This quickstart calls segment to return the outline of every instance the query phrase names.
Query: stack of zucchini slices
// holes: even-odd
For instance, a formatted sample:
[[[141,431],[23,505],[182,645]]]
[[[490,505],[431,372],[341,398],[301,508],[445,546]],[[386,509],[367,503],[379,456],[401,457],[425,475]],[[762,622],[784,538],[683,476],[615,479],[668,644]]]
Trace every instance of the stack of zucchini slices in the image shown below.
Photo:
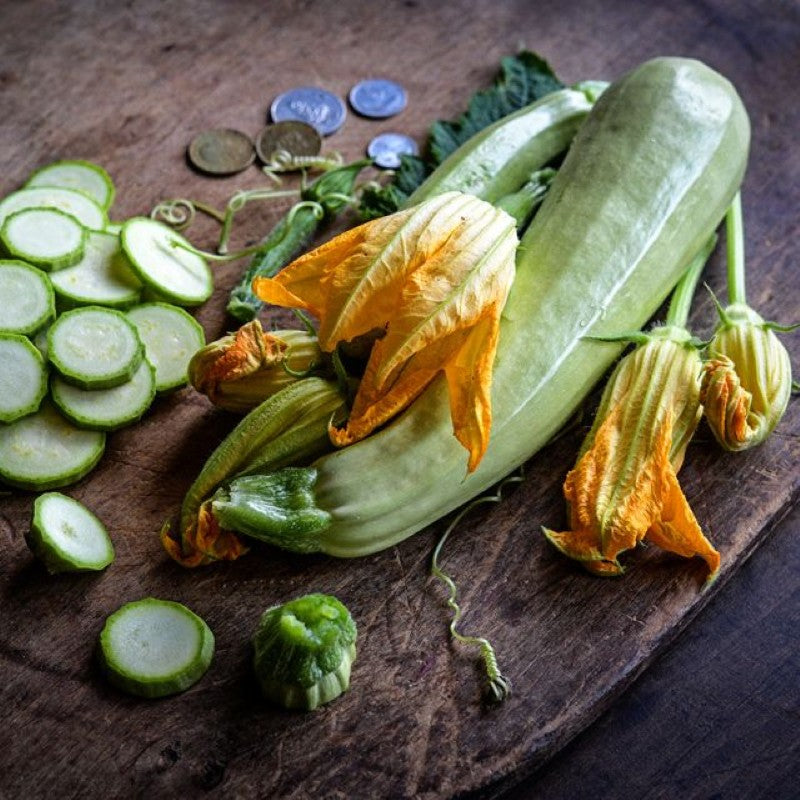
[[[136,217],[120,224],[109,222],[108,211],[114,199],[114,186],[106,170],[85,160],[58,161],[34,172],[23,187],[0,200],[0,481],[21,489],[43,490],[71,484],[87,474],[103,455],[106,433],[137,421],[150,406],[156,394],[183,386],[190,357],[205,343],[202,328],[183,308],[199,305],[211,295],[213,286],[209,267],[177,232],[157,221]]]

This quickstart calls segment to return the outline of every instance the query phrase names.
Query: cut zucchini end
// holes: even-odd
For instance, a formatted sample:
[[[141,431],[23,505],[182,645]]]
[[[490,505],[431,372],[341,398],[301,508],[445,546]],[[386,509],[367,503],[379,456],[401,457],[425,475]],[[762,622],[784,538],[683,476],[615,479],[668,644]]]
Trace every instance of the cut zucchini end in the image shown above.
[[[168,226],[158,221],[143,217],[134,217],[125,222],[120,233],[121,244],[137,276],[157,299],[178,305],[190,307],[200,305],[210,297],[213,291],[213,278],[210,268],[203,257],[188,250],[191,246],[185,238]]]
[[[137,306],[128,311],[128,316],[137,328],[144,345],[146,358],[155,367],[156,389],[157,393],[166,393],[186,385],[188,381],[188,365],[194,353],[205,345],[205,336],[202,326],[185,310],[174,305],[154,301]]]
[[[24,261],[47,271],[56,271],[73,265],[82,257],[86,243],[87,231],[80,221],[70,214],[57,208],[43,207],[34,207],[21,209],[6,216],[0,228],[0,242],[7,253],[14,258]]]
[[[33,414],[38,410],[47,391],[47,370],[42,355],[29,339],[19,334],[10,334],[0,333],[0,423],[11,423]]]
[[[55,317],[55,304],[53,287],[46,273],[34,266],[19,260],[0,260],[0,296],[4,302],[0,303],[0,333],[13,333],[30,336],[36,334]]]
[[[86,306],[62,313],[48,330],[47,339],[48,358],[66,381],[85,390],[114,388],[130,380],[143,359],[144,348],[136,328],[121,311],[99,306]]]
[[[101,571],[113,561],[115,555],[113,545],[105,526],[90,510],[74,499],[57,492],[50,492],[41,495],[34,500],[33,517],[30,531],[26,539],[29,547],[36,557],[40,559],[51,574],[66,572]]]
[[[213,657],[215,643],[212,631],[202,619],[180,603],[152,598],[144,599],[128,603],[109,616],[100,635],[100,661],[111,683],[130,694],[147,698],[159,698],[186,690],[200,679],[207,670]]]
[[[34,171],[27,180],[25,187],[60,187],[79,191],[89,196],[102,208],[107,211],[112,205],[115,194],[115,188],[110,176],[106,170],[98,164],[82,159],[66,159],[50,163]]]

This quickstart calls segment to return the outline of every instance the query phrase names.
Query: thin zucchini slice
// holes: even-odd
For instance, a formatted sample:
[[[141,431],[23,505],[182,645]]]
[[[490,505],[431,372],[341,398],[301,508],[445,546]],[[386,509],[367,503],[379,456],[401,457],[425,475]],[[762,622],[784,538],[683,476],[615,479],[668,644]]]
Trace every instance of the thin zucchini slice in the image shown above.
[[[188,365],[194,353],[205,345],[204,331],[198,322],[182,308],[163,303],[148,303],[137,306],[128,312],[128,317],[135,325],[144,344],[146,357],[155,368],[157,392],[166,392],[187,384]]]
[[[47,275],[36,267],[16,260],[0,260],[0,332],[32,335],[43,328],[55,315],[55,308],[53,287]]]
[[[82,258],[73,266],[52,274],[51,280],[61,306],[100,305],[116,308],[126,308],[140,301],[141,283],[134,273],[127,258],[121,249],[119,237],[113,233],[90,231]]]
[[[107,619],[100,635],[100,659],[110,681],[120,689],[141,697],[157,698],[183,691],[199,680],[209,667],[214,653],[214,636],[207,624],[198,616],[180,603],[152,598],[146,598],[124,605]]]
[[[50,492],[38,496],[34,502],[31,529],[25,539],[32,552],[40,559],[51,574],[66,572],[102,570],[112,562],[115,554],[112,542],[104,525],[90,510],[74,499],[57,492]]]
[[[131,379],[142,360],[144,349],[135,327],[124,314],[116,310],[94,306],[88,306],[64,312],[48,330],[47,342],[48,358],[65,380],[84,389],[102,389],[120,385]]]
[[[209,298],[213,290],[213,279],[207,263],[201,256],[184,248],[191,246],[184,237],[163,223],[145,217],[135,217],[124,222],[120,235],[123,248],[140,280],[162,299],[183,306],[199,305]]]
[[[17,334],[0,334],[0,422],[9,423],[33,413],[37,411],[47,391],[47,372],[43,357],[33,344],[24,336]]]
[[[87,230],[75,217],[57,208],[38,207],[21,209],[8,215],[0,228],[0,242],[8,254],[49,271],[54,271],[68,267],[80,260],[86,244]]]
[[[115,191],[113,183],[108,173],[101,166],[85,160],[61,160],[44,166],[32,173],[25,185],[27,187],[37,187],[42,186],[67,188],[80,191],[92,198],[101,208],[108,210],[113,202]]]
[[[106,436],[104,432],[81,430],[66,420],[49,402],[45,401],[36,413],[0,427],[0,480],[14,487],[39,491],[65,486],[75,482],[91,471],[103,454]]]
[[[41,186],[21,189],[8,195],[0,201],[0,226],[11,213],[27,208],[56,208],[73,216],[85,227],[92,230],[103,230],[107,223],[106,212],[92,199],[80,191],[58,187]]]
[[[111,431],[136,422],[148,410],[155,396],[156,391],[155,370],[148,361],[142,360],[131,380],[113,388],[94,390],[86,390],[70,384],[55,375],[51,382],[51,392],[52,400],[68,420],[80,427],[98,430]]]

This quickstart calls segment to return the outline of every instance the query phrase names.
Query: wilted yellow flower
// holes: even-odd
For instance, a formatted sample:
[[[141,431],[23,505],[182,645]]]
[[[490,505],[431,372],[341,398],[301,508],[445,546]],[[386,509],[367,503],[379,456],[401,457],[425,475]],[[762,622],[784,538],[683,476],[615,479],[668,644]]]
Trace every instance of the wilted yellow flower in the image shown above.
[[[331,439],[340,446],[362,439],[409,405],[441,371],[447,382],[454,433],[469,453],[468,470],[475,470],[486,449],[491,425],[490,381],[499,332],[499,319],[514,277],[514,258],[518,242],[513,217],[472,195],[451,191],[406,210],[368,222],[348,231],[292,263],[275,278],[254,280],[254,292],[263,300],[275,304],[306,309],[320,319],[319,340],[323,352],[332,352],[338,344],[380,330],[344,428],[331,427]]]
[[[701,400],[707,420],[718,442],[727,450],[740,451],[761,443],[774,429],[784,414],[791,394],[792,384],[791,367],[788,353],[771,328],[757,313],[744,304],[730,306],[721,313],[721,323],[709,347],[711,358],[704,366],[701,388]]]
[[[703,534],[675,476],[701,414],[699,399],[700,356],[687,330],[670,326],[651,331],[645,342],[620,361],[605,390],[595,423],[584,443],[577,462],[564,481],[564,493],[569,506],[570,531],[560,533],[543,529],[549,540],[565,554],[580,561],[594,574],[617,575],[624,571],[617,556],[645,539],[664,549],[686,557],[698,555],[705,559],[714,578],[719,567],[720,556]]]
[[[296,373],[304,373],[320,360],[321,354],[316,337],[305,331],[289,329],[270,333],[265,332],[259,320],[253,320],[239,328],[235,333],[229,334],[207,345],[196,352],[189,364],[189,381],[196,390],[207,395],[211,402],[225,409],[239,413],[245,413],[282,388],[298,379]]]
[[[197,567],[219,560],[235,560],[249,550],[238,535],[233,532],[222,530],[211,511],[211,501],[206,501],[199,508],[196,519],[189,530],[184,531],[182,537],[176,538],[171,535],[169,524],[164,524],[160,534],[162,544],[169,555],[184,567]]]

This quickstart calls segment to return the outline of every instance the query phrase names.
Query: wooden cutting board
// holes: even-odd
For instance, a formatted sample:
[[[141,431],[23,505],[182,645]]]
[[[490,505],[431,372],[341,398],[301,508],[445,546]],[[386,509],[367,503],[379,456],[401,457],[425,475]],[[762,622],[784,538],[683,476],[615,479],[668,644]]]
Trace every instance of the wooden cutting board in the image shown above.
[[[67,491],[106,521],[117,548],[117,561],[101,575],[49,577],[24,546],[34,495],[16,491],[0,497],[0,660],[0,796],[308,798],[489,796],[522,779],[599,714],[665,648],[798,499],[800,412],[793,401],[777,433],[764,446],[740,456],[722,453],[702,427],[679,477],[698,518],[723,555],[718,584],[703,593],[704,565],[648,549],[628,557],[629,573],[621,580],[594,579],[552,550],[540,535],[540,526],[565,524],[559,486],[573,459],[589,418],[530,460],[523,480],[499,505],[474,511],[448,543],[443,562],[463,587],[464,631],[490,635],[515,692],[500,708],[482,705],[478,654],[448,642],[445,592],[428,577],[429,558],[442,523],[388,551],[356,561],[296,556],[259,546],[238,562],[188,572],[166,559],[156,535],[206,458],[236,421],[188,389],[158,401],[140,425],[111,435],[100,468]],[[296,85],[321,85],[343,96],[356,81],[372,75],[403,82],[411,99],[404,114],[384,123],[353,116],[325,146],[355,159],[375,133],[396,129],[422,140],[432,119],[457,116],[474,90],[489,83],[501,57],[526,45],[547,57],[564,80],[615,77],[646,58],[664,53],[699,57],[734,80],[749,109],[753,126],[752,157],[744,188],[749,300],[767,319],[798,320],[798,92],[798,9],[789,3],[747,2],[601,3],[561,2],[554,7],[518,2],[389,3],[191,2],[169,5],[149,0],[120,4],[5,3],[0,34],[0,193],[15,189],[32,169],[60,157],[85,157],[105,165],[117,184],[116,218],[146,213],[165,197],[189,197],[221,205],[236,190],[266,185],[255,167],[233,178],[213,180],[192,174],[183,161],[186,142],[205,127],[234,127],[256,135],[275,94]],[[303,715],[273,709],[260,700],[250,667],[250,637],[263,608],[308,591],[334,592],[350,607],[360,627],[359,651],[350,692],[323,710]],[[93,658],[97,636],[107,615],[125,602],[148,595],[184,602],[208,621],[218,644],[211,670],[194,688],[176,697],[148,702],[127,697],[105,684]],[[216,267],[218,291],[196,314],[210,339],[228,329],[223,302],[242,265]],[[235,235],[245,244],[264,234],[287,207],[278,201],[247,210]],[[701,336],[713,328],[712,302],[700,292],[692,320]],[[709,286],[724,295],[724,261],[716,254],[706,271]],[[198,246],[212,246],[214,226],[201,221],[189,234]],[[797,364],[797,338],[785,339]]]

